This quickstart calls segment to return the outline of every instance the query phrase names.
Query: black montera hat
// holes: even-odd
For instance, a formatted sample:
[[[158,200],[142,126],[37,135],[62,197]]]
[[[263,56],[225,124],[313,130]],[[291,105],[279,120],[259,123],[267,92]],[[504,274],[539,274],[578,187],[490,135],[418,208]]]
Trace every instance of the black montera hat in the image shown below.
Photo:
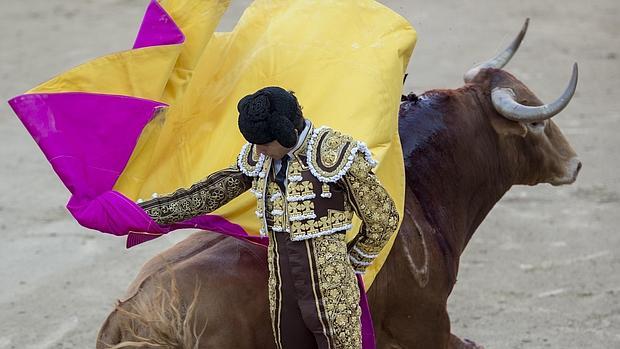
[[[241,132],[244,137],[248,142],[256,144],[264,144],[276,140],[283,146],[289,148],[293,147],[297,141],[295,130],[302,116],[296,97],[290,92],[280,87],[274,86],[262,88],[254,93],[242,98],[239,102],[237,108],[239,112],[238,124]]]

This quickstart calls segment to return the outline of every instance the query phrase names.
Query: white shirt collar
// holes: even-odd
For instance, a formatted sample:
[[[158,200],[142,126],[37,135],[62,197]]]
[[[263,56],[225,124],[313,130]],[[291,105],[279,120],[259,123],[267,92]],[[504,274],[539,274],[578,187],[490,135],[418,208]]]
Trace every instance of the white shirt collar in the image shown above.
[[[306,137],[306,136],[310,129],[311,124],[310,120],[306,119],[305,122],[305,127],[301,133],[298,138],[297,144],[288,152],[288,156],[292,158],[293,154],[303,143]]]

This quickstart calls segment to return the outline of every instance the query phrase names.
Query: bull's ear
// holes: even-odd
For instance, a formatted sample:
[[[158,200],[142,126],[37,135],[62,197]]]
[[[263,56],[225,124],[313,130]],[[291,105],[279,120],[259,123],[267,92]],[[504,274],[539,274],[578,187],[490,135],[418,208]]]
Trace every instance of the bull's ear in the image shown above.
[[[510,120],[500,116],[491,116],[491,123],[496,132],[501,135],[513,135],[523,137],[527,135],[528,131],[527,127],[522,123]]]

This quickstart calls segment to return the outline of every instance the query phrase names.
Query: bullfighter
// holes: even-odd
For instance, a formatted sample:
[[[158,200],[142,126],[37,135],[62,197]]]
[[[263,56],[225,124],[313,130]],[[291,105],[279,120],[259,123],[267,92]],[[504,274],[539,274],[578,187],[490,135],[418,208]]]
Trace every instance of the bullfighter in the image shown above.
[[[269,298],[272,326],[277,348],[330,348],[361,349],[359,290],[355,275],[363,273],[397,229],[399,218],[394,202],[372,171],[376,164],[365,144],[328,127],[315,127],[305,116],[294,92],[272,85],[242,98],[237,105],[239,130],[247,141],[233,165],[210,175],[188,188],[179,189],[171,194],[138,203],[158,224],[169,224],[212,212],[249,189],[257,198],[256,215],[261,222],[260,235],[268,236]],[[354,213],[363,221],[356,238],[347,245],[344,234],[351,228]]]

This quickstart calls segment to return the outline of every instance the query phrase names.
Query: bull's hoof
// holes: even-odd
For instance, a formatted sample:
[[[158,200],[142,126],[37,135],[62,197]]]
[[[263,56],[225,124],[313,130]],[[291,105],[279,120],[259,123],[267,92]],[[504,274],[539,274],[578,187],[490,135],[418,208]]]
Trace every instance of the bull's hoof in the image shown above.
[[[468,339],[464,339],[462,340],[456,336],[455,335],[451,335],[450,345],[450,349],[484,349],[484,347]]]
[[[477,349],[483,349],[485,348],[481,345],[479,345],[472,341],[468,339],[464,339],[464,341],[466,344],[466,348]]]

